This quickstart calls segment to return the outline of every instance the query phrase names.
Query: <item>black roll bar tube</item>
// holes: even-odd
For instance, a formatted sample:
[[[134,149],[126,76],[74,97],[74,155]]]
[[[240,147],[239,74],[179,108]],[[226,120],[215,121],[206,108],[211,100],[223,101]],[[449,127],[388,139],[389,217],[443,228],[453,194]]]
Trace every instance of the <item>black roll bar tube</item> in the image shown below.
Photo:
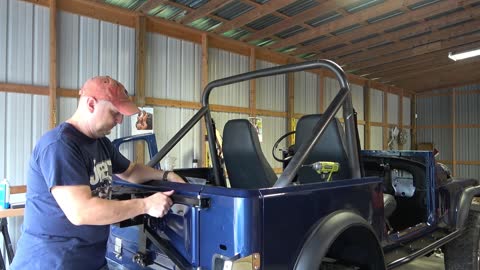
[[[169,141],[161,148],[159,152],[155,154],[152,158],[146,165],[152,167],[154,166],[169,152],[190,130],[206,113],[208,109],[208,107],[202,107]]]
[[[213,81],[206,86],[202,96],[202,106],[209,107],[209,97],[212,90],[217,87],[248,80],[263,77],[318,68],[326,68],[333,72],[340,84],[341,89],[327,109],[324,114],[325,117],[318,123],[314,130],[314,135],[299,148],[298,154],[295,154],[289,164],[274,185],[274,187],[283,187],[289,185],[292,181],[301,165],[313,148],[313,147],[323,133],[327,125],[333,118],[343,103],[344,110],[343,115],[344,115],[347,138],[347,153],[349,157],[349,164],[352,172],[352,176],[356,178],[360,178],[360,170],[358,154],[358,146],[353,132],[354,130],[353,108],[350,89],[346,76],[341,67],[332,61],[328,60],[317,60],[274,67],[245,73]],[[210,145],[214,145],[214,134],[208,133],[208,140]],[[212,147],[210,147],[212,157],[216,155],[212,151]],[[215,161],[214,164],[214,170],[220,167],[215,168]],[[212,124],[207,122],[207,126]]]
[[[215,181],[217,185],[223,183],[223,173],[220,175],[220,163],[216,153],[215,140],[215,131],[212,124],[209,108],[209,97],[211,92],[214,88],[235,83],[262,77],[320,68],[325,68],[333,72],[340,84],[341,89],[332,102],[326,110],[322,119],[316,126],[314,130],[314,136],[301,145],[299,149],[273,187],[283,187],[289,185],[295,176],[296,173],[326,128],[327,124],[331,121],[343,103],[343,112],[347,137],[347,152],[353,177],[360,177],[360,169],[358,155],[358,147],[356,139],[351,132],[354,131],[353,107],[351,97],[350,89],[344,72],[341,67],[332,61],[328,60],[316,60],[311,61],[274,67],[245,73],[213,81],[208,84],[205,88],[202,95],[202,107],[167,143],[150,161],[147,165],[152,166],[158,163],[186,134],[203,116],[205,116],[207,135],[214,173]]]

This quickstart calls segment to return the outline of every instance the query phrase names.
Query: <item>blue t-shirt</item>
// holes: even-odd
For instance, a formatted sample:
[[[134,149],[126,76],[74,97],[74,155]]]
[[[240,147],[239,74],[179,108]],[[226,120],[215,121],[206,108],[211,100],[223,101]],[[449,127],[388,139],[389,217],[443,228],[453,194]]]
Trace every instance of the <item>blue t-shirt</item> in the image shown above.
[[[111,189],[112,175],[124,172],[128,167],[130,162],[114,148],[108,138],[92,139],[80,132],[68,123],[63,123],[45,134],[38,142],[32,154],[29,166],[27,182],[27,196],[22,232],[11,268],[15,270],[25,269],[32,270],[36,269],[43,270],[63,269],[68,270],[97,270],[106,264],[105,255],[110,226],[83,225],[79,226],[74,225],[68,220],[51,193],[51,188],[55,186],[82,185],[89,185],[93,196],[108,198]]]

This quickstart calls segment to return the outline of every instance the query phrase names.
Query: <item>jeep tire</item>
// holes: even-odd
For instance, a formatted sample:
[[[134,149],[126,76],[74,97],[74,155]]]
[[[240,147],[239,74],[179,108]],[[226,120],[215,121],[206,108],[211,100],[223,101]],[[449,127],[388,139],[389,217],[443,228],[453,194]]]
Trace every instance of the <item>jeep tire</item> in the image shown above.
[[[443,249],[444,253],[445,270],[476,270],[480,269],[479,259],[480,253],[479,247],[480,239],[480,214],[479,205],[472,204],[469,213],[466,224],[466,227],[461,236],[446,244]]]

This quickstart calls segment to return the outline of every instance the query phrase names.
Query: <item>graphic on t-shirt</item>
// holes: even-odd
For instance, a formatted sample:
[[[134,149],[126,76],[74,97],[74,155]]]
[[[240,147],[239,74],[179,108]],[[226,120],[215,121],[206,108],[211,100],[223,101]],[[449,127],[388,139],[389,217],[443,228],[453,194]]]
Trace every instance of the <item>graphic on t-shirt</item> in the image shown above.
[[[93,160],[94,166],[94,175],[90,177],[90,185],[96,188],[92,190],[92,195],[101,198],[109,198],[111,193],[112,179],[112,167],[111,160],[107,160],[103,161],[97,163],[95,159]]]

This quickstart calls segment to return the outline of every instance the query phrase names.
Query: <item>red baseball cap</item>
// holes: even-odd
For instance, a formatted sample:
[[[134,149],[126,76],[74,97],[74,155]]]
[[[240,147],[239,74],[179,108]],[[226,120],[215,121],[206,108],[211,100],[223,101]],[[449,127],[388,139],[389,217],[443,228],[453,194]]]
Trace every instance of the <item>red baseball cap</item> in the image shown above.
[[[118,111],[124,115],[131,115],[141,112],[138,108],[130,99],[127,91],[123,85],[117,81],[108,76],[98,76],[90,79],[86,81],[78,93],[82,96],[90,96],[95,98],[98,100],[103,100],[110,101],[115,107]]]

